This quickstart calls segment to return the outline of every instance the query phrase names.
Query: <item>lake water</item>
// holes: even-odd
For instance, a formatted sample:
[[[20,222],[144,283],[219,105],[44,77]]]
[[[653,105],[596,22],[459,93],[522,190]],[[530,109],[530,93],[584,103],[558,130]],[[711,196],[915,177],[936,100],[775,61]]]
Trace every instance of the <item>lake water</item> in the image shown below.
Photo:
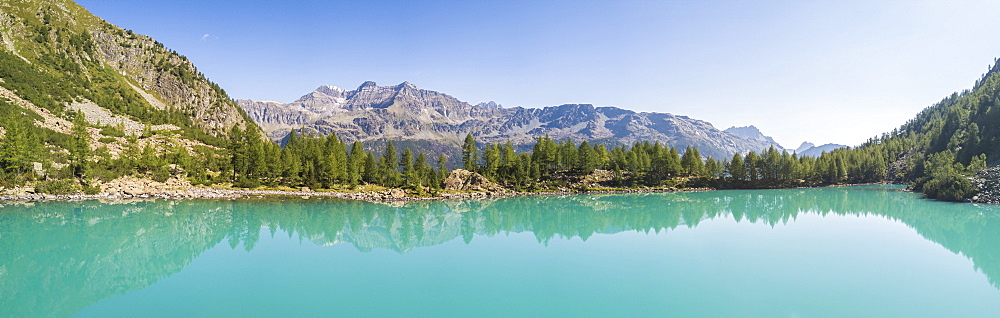
[[[780,316],[1000,316],[1000,207],[930,201],[891,185],[836,188],[611,195],[578,195],[388,204],[318,199],[144,201],[104,203],[94,201],[5,204],[0,210],[0,317],[43,316],[362,316]]]

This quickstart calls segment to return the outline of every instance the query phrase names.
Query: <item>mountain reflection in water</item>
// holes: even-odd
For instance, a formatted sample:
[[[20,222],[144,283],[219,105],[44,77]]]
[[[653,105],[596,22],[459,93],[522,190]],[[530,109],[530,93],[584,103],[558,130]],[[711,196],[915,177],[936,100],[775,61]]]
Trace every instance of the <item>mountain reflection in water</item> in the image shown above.
[[[418,202],[385,204],[351,201],[308,199],[144,201],[105,203],[93,202],[6,203],[0,210],[0,316],[67,316],[110,296],[145,287],[184,268],[205,250],[224,242],[232,247],[252,250],[262,234],[284,232],[319,245],[349,243],[361,251],[387,249],[401,253],[458,239],[470,243],[477,235],[487,237],[530,231],[540,244],[576,237],[586,240],[593,235],[633,231],[659,233],[681,227],[696,228],[701,221],[718,218],[732,218],[737,221],[773,225],[787,223],[804,213],[862,216],[875,215],[902,222],[927,239],[971,260],[995,288],[1000,286],[1000,207],[949,203],[918,199],[918,195],[899,191],[899,187],[869,186],[838,188],[613,195],[531,196],[484,200]]]

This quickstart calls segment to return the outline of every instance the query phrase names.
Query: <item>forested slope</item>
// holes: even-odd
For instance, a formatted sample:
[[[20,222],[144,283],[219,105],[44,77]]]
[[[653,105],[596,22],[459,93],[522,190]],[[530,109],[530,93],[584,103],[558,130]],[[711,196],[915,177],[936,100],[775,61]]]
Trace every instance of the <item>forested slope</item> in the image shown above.
[[[203,163],[225,157],[226,140],[231,127],[236,126],[257,128],[219,86],[207,80],[188,59],[149,37],[120,28],[93,15],[84,8],[69,0],[9,0],[0,3],[0,137],[0,185],[21,184],[29,180],[77,178],[86,182],[131,174],[164,176],[170,163],[169,155],[203,157],[192,162]],[[200,173],[206,169],[189,165],[173,168]]]

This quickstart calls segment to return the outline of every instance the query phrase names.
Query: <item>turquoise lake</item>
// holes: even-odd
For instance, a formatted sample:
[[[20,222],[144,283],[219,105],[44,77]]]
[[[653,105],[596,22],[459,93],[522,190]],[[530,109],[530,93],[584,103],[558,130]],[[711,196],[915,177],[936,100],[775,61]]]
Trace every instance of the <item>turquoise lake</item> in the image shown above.
[[[544,196],[386,204],[322,199],[217,200],[5,203],[0,208],[0,317],[77,316],[85,317],[380,316],[710,316],[821,317],[825,316],[976,317],[1000,315],[1000,206],[949,203],[926,200],[895,186],[859,186],[834,188],[641,194]]]

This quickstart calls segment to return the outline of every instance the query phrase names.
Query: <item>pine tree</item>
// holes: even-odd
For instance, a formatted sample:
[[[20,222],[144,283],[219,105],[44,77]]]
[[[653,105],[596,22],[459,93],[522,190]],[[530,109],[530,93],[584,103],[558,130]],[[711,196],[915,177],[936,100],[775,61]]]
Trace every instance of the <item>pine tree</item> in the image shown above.
[[[363,180],[367,183],[373,184],[377,184],[381,182],[381,178],[379,178],[379,174],[377,162],[374,155],[374,154],[366,151],[364,161]]]
[[[412,152],[409,147],[405,148],[401,157],[399,160],[399,165],[402,169],[402,174],[403,180],[402,185],[405,187],[411,187],[418,184],[417,170],[415,169],[413,152]]]
[[[5,121],[12,123],[10,126],[6,127],[6,131],[2,139],[0,139],[0,172],[5,172],[9,174],[16,175],[27,173],[31,171],[31,162],[35,159],[35,155],[41,147],[36,136],[35,136],[30,123],[22,118],[16,118],[14,114],[5,114],[7,117]]]
[[[593,146],[594,150],[594,155],[596,163],[596,167],[599,169],[608,169],[607,166],[609,159],[609,155],[607,150],[604,144],[597,144]]]
[[[286,146],[281,152],[281,160],[284,164],[284,169],[282,173],[285,184],[294,185],[298,185],[301,181],[301,177],[302,163],[299,156]]]
[[[567,170],[572,169],[576,164],[578,162],[577,157],[577,148],[572,140],[566,138],[559,146],[559,155],[558,164],[560,169]]]
[[[515,178],[517,167],[520,164],[518,156],[511,141],[507,140],[505,144],[502,146],[499,172],[498,173],[503,180],[511,180]]]
[[[267,166],[264,140],[262,138],[255,130],[248,129],[245,138],[244,144],[246,145],[247,165],[247,177],[258,180],[264,176]]]
[[[688,146],[685,151],[681,159],[681,165],[683,170],[686,175],[694,177],[701,177],[704,173],[704,165],[699,152],[695,147]]]
[[[447,162],[447,160],[444,154],[440,154],[437,162],[438,166],[438,173],[440,181],[443,181],[448,175],[448,170],[446,166]]]
[[[485,147],[485,151],[483,161],[483,165],[481,171],[484,176],[491,179],[496,180],[497,175],[497,171],[500,166],[501,152],[498,144],[490,144]]]
[[[358,185],[361,181],[363,166],[366,155],[359,141],[355,141],[352,146],[348,159],[348,163],[346,168],[347,178],[347,183],[352,186]]]
[[[576,168],[587,174],[591,173],[598,165],[598,159],[593,149],[587,141],[583,141],[580,145],[577,152],[578,158]]]
[[[746,168],[746,181],[753,185],[757,185],[760,179],[760,167],[761,161],[758,155],[754,151],[750,151],[746,156],[744,160],[744,164]]]
[[[718,161],[711,157],[707,157],[705,161],[705,176],[712,178],[720,178],[722,174],[723,168],[721,164]]]
[[[335,181],[341,183],[348,183],[347,168],[348,162],[346,144],[340,140],[335,134],[330,134],[334,140],[333,152],[332,156],[334,173],[333,173]]]
[[[465,170],[474,171],[478,171],[478,150],[475,139],[471,134],[467,134],[465,138],[462,150],[463,165]]]
[[[681,162],[682,160],[676,148],[671,147],[668,151],[664,152],[666,157],[665,162],[667,174],[670,176],[676,176],[680,175],[683,171],[682,163]]]
[[[422,187],[431,184],[431,179],[433,179],[435,175],[433,172],[433,168],[427,163],[426,157],[423,153],[419,153],[413,163],[412,172],[410,178],[412,178],[412,184],[418,187]]]
[[[240,176],[246,174],[248,165],[247,158],[247,153],[244,136],[244,131],[238,126],[234,126],[231,130],[229,136],[229,147],[231,162],[231,166],[233,170],[232,179],[235,180]],[[294,132],[293,130],[289,136],[289,140],[294,139]]]
[[[77,112],[73,119],[72,138],[69,151],[70,153],[71,169],[75,177],[81,178],[86,174],[88,166],[88,161],[90,154],[90,136],[87,130],[87,123],[82,112]]]
[[[743,158],[740,154],[734,154],[728,165],[727,169],[730,176],[731,182],[737,184],[737,186],[747,180],[748,180],[747,170]]]
[[[389,187],[397,187],[401,182],[401,177],[397,165],[398,156],[392,141],[389,141],[385,152],[379,162],[379,174],[381,178],[381,185]]]

